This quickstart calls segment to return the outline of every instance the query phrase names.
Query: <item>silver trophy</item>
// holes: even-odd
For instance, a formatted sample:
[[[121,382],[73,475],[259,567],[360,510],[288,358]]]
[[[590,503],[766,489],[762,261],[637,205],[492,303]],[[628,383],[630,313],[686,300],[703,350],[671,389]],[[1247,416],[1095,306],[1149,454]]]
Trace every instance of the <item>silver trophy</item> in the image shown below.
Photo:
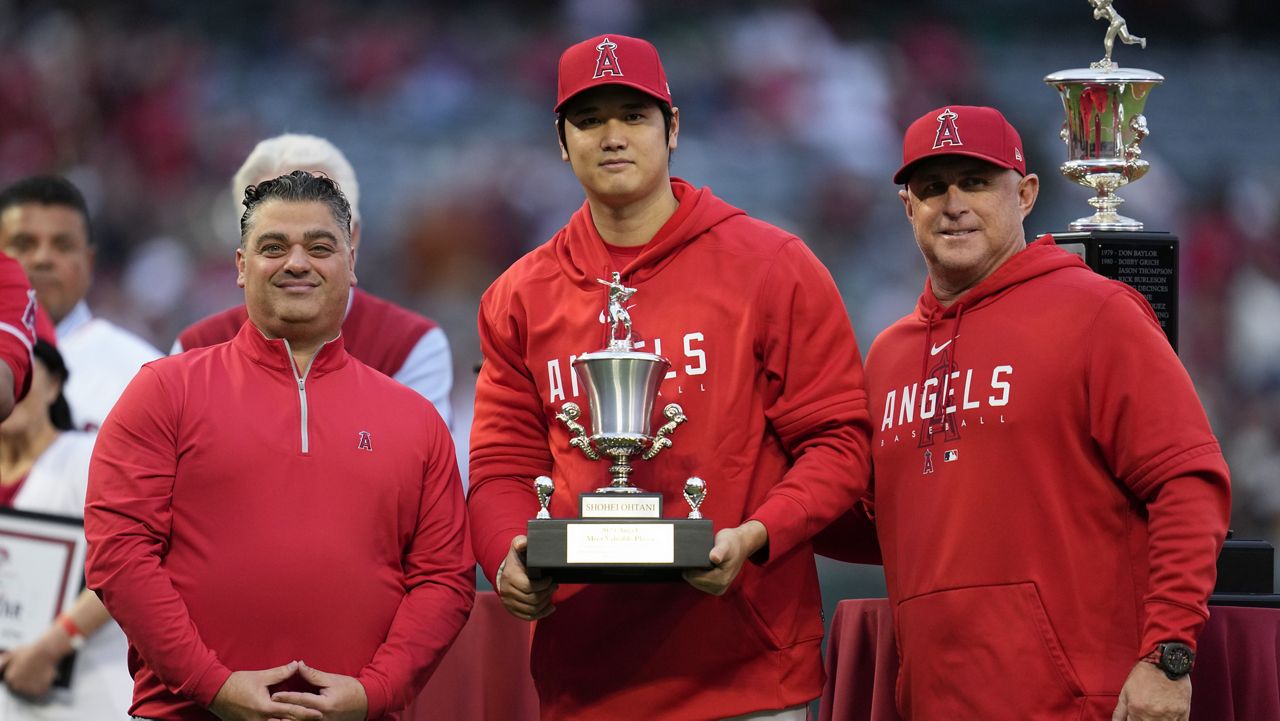
[[[572,365],[585,386],[590,410],[591,435],[578,421],[582,413],[581,408],[574,402],[564,403],[556,416],[572,434],[570,445],[579,448],[589,459],[596,460],[603,454],[612,460],[610,485],[596,490],[600,493],[640,493],[640,489],[630,485],[631,457],[640,454],[647,461],[672,444],[669,436],[686,418],[680,406],[672,402],[663,408],[663,415],[668,419],[655,433],[651,433],[651,423],[659,385],[670,367],[669,361],[659,355],[633,350],[631,317],[624,304],[636,291],[621,284],[619,272],[614,272],[610,281],[598,281],[609,288],[606,313],[610,329],[609,341],[605,349],[579,356]]]
[[[599,281],[608,288],[606,309],[601,318],[608,327],[608,339],[603,349],[576,357],[572,367],[587,396],[587,409],[572,402],[563,403],[555,416],[569,432],[568,444],[592,460],[610,459],[610,484],[578,495],[578,513],[564,518],[551,518],[546,505],[555,486],[548,477],[539,477],[534,483],[542,510],[527,525],[526,568],[531,578],[552,577],[562,583],[657,582],[682,583],[685,570],[710,568],[714,524],[698,513],[706,494],[706,484],[694,477],[685,482],[683,493],[692,510],[687,519],[663,515],[663,492],[644,492],[630,484],[633,455],[649,461],[672,444],[671,436],[687,418],[679,405],[672,403],[661,409],[665,422],[652,431],[659,387],[670,367],[669,361],[659,355],[637,351],[632,340],[632,324],[626,303],[637,291],[624,285],[616,271],[609,280]],[[586,485],[574,480],[571,487]]]
[[[1061,135],[1068,148],[1068,161],[1060,167],[1066,178],[1097,192],[1089,201],[1096,213],[1072,222],[1068,226],[1071,231],[1104,230],[1141,231],[1143,223],[1116,213],[1124,201],[1114,193],[1120,187],[1141,178],[1149,170],[1149,163],[1141,158],[1140,143],[1149,133],[1143,111],[1150,91],[1165,79],[1152,71],[1120,67],[1110,60],[1115,39],[1146,48],[1146,39],[1129,34],[1125,20],[1112,8],[1112,0],[1087,0],[1093,8],[1093,18],[1108,21],[1103,59],[1083,68],[1064,70],[1048,75],[1043,81],[1059,90],[1066,116]]]

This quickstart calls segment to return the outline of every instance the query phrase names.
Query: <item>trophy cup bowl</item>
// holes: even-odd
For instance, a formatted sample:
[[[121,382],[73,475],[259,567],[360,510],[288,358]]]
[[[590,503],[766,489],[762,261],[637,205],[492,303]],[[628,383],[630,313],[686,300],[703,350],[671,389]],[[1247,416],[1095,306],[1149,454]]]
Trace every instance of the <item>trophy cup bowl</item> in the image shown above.
[[[1089,201],[1096,211],[1093,215],[1072,221],[1068,226],[1071,231],[1099,230],[1142,230],[1143,223],[1115,212],[1123,200],[1115,194],[1116,189],[1140,178],[1149,171],[1149,163],[1141,158],[1140,142],[1149,134],[1143,111],[1150,91],[1165,79],[1160,75],[1146,70],[1120,68],[1108,62],[1096,63],[1094,67],[1066,70],[1048,75],[1043,81],[1058,89],[1066,115],[1061,135],[1068,148],[1068,161],[1061,166],[1062,174],[1074,182],[1094,190],[1097,195]]]
[[[620,350],[604,350],[579,356],[572,365],[585,387],[591,412],[591,434],[587,440],[597,451],[611,457],[615,463],[609,470],[614,475],[610,486],[597,490],[614,493],[636,493],[641,492],[629,483],[630,456],[640,453],[656,441],[651,431],[653,410],[661,381],[670,367],[669,361],[655,354]]]

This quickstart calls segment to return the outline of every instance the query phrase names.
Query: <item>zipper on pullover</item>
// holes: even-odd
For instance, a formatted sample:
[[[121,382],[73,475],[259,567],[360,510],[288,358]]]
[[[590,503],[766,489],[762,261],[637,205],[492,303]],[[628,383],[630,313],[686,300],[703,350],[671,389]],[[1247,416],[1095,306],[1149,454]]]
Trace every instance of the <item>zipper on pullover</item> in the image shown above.
[[[308,406],[305,385],[305,381],[311,367],[319,353],[319,350],[309,361],[305,370],[300,375],[288,340],[283,339],[290,362],[290,366],[294,374],[298,389],[299,396],[300,410],[301,451],[304,455],[309,454]]]

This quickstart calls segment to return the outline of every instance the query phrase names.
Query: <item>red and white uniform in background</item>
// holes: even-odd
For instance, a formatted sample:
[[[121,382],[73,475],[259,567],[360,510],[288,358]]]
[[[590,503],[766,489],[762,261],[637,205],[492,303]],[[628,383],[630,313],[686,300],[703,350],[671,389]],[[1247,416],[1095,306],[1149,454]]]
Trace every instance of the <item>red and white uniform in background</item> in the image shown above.
[[[453,447],[448,432],[435,410],[415,393],[346,354],[341,337],[323,346],[308,369],[296,372],[285,340],[267,340],[251,322],[230,342],[165,358],[144,366],[100,431],[91,467],[86,511],[87,579],[130,638],[129,662],[135,678],[133,715],[169,719],[214,719],[206,708],[233,670],[268,669],[300,658],[315,668],[358,678],[367,694],[370,719],[390,719],[415,697],[464,624],[474,599],[474,568]]]
[[[123,632],[114,620],[109,620],[88,638],[76,654],[72,675],[73,683],[69,689],[54,688],[47,698],[36,704],[16,697],[6,690],[0,691],[0,721],[82,721],[99,718],[127,719],[134,685],[126,662],[127,642]],[[14,509],[68,516],[83,517],[88,471],[95,440],[94,434],[71,431],[60,433],[57,438],[39,457],[29,471],[13,502]]]
[[[615,270],[636,293],[628,303],[638,349],[666,356],[673,365],[660,386],[658,407],[678,401],[688,418],[659,457],[635,464],[634,485],[663,494],[666,517],[688,515],[680,490],[689,475],[704,477],[709,491],[701,510],[719,531],[756,518],[769,530],[768,558],[746,564],[726,594],[717,598],[685,584],[562,586],[555,597],[556,612],[536,624],[531,664],[545,719],[712,719],[803,704],[819,695],[824,680],[819,648],[823,633],[818,583],[809,538],[866,492],[868,415],[859,354],[846,310],[828,272],[799,239],[748,215],[682,180],[672,179],[679,209],[638,255],[612,254],[596,230],[586,203],[554,238],[516,263],[484,294],[478,323],[485,358],[478,381],[471,445],[469,509],[477,558],[491,580],[514,538],[539,509],[531,481],[545,473],[558,483],[550,513],[560,518],[577,516],[578,495],[607,483],[607,463],[589,460],[569,445],[570,433],[553,417],[569,399],[589,409],[571,364],[575,356],[604,346],[607,289],[598,282]]]
[[[0,360],[8,365],[12,373],[14,382],[13,393],[15,403],[23,398],[29,388],[35,338],[36,306],[34,293],[20,264],[9,256],[0,253]]]
[[[866,365],[872,413],[875,515],[902,661],[898,705],[907,719],[1000,718],[1107,721],[1131,667],[1161,641],[1178,641],[1195,646],[1215,579],[1215,560],[1226,530],[1230,505],[1228,469],[1190,381],[1144,298],[1128,286],[1100,277],[1046,236],[1015,256],[945,310],[927,284],[914,313],[898,321],[874,341]]]
[[[355,358],[416,391],[434,405],[448,426],[452,427],[453,414],[450,399],[453,377],[452,357],[446,335],[435,321],[357,288],[353,287],[342,329],[344,342],[349,353]],[[241,305],[198,320],[179,334],[170,352],[174,354],[227,341],[234,337],[248,317],[245,306]]]
[[[56,326],[58,348],[68,368],[68,379],[62,391],[71,409],[73,425],[78,429],[92,431],[101,427],[108,413],[143,364],[161,357],[162,353],[140,337],[102,318],[94,317],[85,301],[81,300]]]

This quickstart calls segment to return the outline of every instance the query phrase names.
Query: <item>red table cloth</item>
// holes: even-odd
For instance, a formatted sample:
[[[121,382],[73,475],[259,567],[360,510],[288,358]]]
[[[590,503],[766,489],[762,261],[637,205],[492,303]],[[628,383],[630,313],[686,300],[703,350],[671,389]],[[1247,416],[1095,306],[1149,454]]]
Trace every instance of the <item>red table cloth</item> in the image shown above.
[[[1280,721],[1280,609],[1210,606],[1211,616],[1199,640],[1197,659],[1192,674],[1193,696],[1190,721]],[[864,599],[840,601],[832,620],[826,653],[827,679],[820,706],[819,721],[901,721],[895,709],[894,686],[898,668],[891,613],[886,599]]]

